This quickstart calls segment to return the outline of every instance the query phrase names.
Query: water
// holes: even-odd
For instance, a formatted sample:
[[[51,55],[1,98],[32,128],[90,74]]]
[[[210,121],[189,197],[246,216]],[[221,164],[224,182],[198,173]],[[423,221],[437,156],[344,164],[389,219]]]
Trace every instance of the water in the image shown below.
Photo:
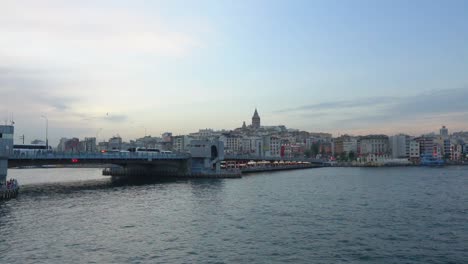
[[[179,180],[132,186],[115,186],[96,169],[44,169],[10,170],[9,176],[16,178],[24,185],[19,198],[0,203],[0,263],[269,263],[468,263],[468,167],[451,167],[447,168],[328,168],[258,174],[238,179],[212,180]]]

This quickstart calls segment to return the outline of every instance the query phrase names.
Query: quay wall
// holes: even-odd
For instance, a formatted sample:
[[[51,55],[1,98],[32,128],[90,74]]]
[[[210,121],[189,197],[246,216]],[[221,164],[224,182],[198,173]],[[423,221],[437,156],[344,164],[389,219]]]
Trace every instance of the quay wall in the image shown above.
[[[14,189],[0,190],[0,200],[4,200],[17,197],[19,190],[19,188]]]
[[[293,170],[304,169],[317,168],[322,167],[318,165],[314,165],[310,164],[312,165],[294,165],[276,166],[254,167],[241,169],[242,173],[249,174],[261,172],[276,171]]]

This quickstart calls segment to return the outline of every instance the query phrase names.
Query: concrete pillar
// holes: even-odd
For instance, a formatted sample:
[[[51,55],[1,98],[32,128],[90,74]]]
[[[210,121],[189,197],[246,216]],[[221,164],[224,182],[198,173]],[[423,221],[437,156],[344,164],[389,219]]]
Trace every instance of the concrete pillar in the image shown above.
[[[7,159],[0,158],[0,182],[5,182],[6,180],[8,166],[8,162]]]
[[[1,125],[0,128],[0,181],[4,182],[6,180],[8,164],[8,159],[11,154],[12,154],[13,150],[13,134],[14,130],[13,126],[3,125]]]

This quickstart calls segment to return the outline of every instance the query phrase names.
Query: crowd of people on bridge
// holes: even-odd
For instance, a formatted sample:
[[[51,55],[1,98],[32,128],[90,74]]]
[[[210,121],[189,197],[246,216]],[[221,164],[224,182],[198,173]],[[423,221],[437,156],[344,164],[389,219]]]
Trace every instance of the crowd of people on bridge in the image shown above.
[[[5,182],[0,182],[0,191],[12,190],[16,190],[19,186],[17,180],[12,178]]]

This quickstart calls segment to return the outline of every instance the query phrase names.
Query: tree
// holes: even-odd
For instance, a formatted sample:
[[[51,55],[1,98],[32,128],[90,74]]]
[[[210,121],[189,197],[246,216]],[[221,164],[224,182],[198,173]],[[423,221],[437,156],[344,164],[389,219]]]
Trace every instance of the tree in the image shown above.
[[[354,161],[356,159],[355,154],[353,151],[350,151],[348,154],[348,158],[350,161]]]
[[[445,153],[444,156],[444,160],[449,160],[450,158],[450,153]]]
[[[315,157],[318,153],[319,155],[319,144],[317,143],[313,143],[310,150],[311,150],[312,154]]]
[[[340,154],[337,158],[339,161],[346,162],[347,160],[347,154],[348,153],[344,152]]]

